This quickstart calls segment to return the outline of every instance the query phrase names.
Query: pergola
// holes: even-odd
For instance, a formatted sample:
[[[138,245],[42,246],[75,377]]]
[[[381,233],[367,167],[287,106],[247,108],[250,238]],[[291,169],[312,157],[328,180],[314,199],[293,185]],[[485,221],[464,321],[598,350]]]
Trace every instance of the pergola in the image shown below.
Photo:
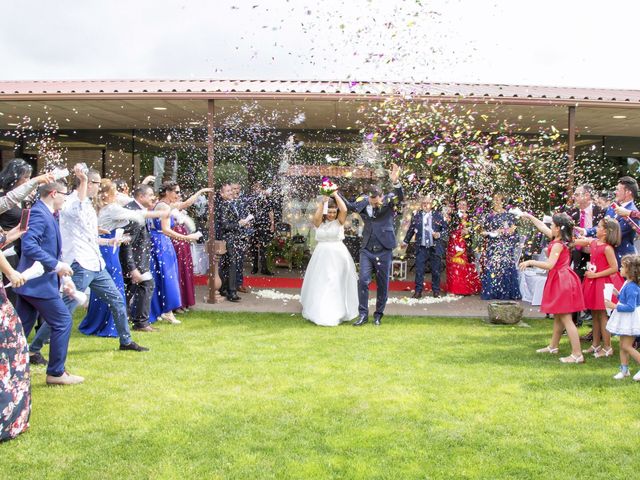
[[[576,141],[578,134],[616,139],[606,145],[620,157],[640,155],[640,121],[640,90],[623,90],[479,84],[329,81],[200,80],[98,80],[94,81],[0,81],[0,130],[14,129],[21,118],[46,112],[47,116],[66,129],[104,129],[175,128],[187,125],[207,129],[208,186],[215,185],[214,130],[228,119],[239,113],[246,102],[255,102],[264,109],[279,112],[279,117],[273,120],[273,128],[344,130],[356,128],[363,117],[361,106],[398,96],[424,102],[471,104],[476,112],[492,114],[499,105],[501,118],[522,132],[532,131],[544,124],[557,126],[566,137],[568,150],[569,182],[568,188],[572,188]],[[213,252],[214,222],[209,221],[210,301],[215,301],[213,282],[216,268]],[[304,111],[304,119],[292,127],[286,119]],[[214,197],[209,197],[209,218],[214,219]],[[484,121],[478,118],[478,128],[482,129]]]

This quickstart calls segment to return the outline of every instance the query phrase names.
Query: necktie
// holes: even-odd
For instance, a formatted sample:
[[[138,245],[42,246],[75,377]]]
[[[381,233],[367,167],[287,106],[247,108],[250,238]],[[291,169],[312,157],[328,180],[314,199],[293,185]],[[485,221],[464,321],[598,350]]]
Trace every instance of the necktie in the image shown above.
[[[584,228],[585,227],[585,223],[586,213],[584,209],[581,209],[580,212],[579,222],[579,226],[580,228]],[[582,250],[582,247],[578,246],[575,246],[576,250]]]

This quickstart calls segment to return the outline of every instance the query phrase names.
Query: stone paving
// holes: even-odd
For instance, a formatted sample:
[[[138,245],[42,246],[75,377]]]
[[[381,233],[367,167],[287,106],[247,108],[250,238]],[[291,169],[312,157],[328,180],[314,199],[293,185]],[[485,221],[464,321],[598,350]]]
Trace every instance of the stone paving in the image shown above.
[[[420,300],[410,299],[411,292],[390,292],[389,301],[385,310],[385,315],[416,316],[460,317],[487,318],[487,301],[482,300],[477,296],[460,297],[452,296],[446,296],[436,299],[429,296]],[[239,294],[242,300],[236,303],[226,301],[216,304],[205,303],[205,299],[208,294],[208,289],[204,286],[197,286],[196,291],[196,298],[197,304],[193,309],[203,311],[258,312],[271,312],[297,314],[301,314],[301,307],[298,300],[300,289],[274,289],[252,288],[249,293]],[[544,318],[544,314],[539,313],[539,307],[531,305],[525,302],[521,302],[524,308],[524,318]],[[371,292],[370,299],[375,299],[375,292]],[[375,308],[370,304],[370,315]]]

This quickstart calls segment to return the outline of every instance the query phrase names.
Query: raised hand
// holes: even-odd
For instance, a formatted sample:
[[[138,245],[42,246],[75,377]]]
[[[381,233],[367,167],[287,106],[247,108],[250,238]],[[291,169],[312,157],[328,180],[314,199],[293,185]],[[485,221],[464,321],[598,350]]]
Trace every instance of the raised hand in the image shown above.
[[[397,183],[399,176],[400,172],[400,168],[397,164],[393,163],[391,166],[391,171],[390,169],[389,175],[390,179],[393,184]]]

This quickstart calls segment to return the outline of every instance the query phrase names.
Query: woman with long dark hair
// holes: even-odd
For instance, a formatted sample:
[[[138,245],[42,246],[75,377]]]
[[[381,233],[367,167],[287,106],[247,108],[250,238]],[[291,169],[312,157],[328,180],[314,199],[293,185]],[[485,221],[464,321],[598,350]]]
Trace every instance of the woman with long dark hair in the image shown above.
[[[538,230],[551,240],[547,248],[547,261],[528,260],[519,264],[521,271],[528,267],[536,267],[548,270],[547,278],[544,288],[540,311],[544,313],[554,315],[553,334],[548,346],[537,350],[538,353],[557,354],[559,350],[559,343],[565,329],[571,345],[572,352],[570,356],[559,358],[562,363],[584,363],[578,331],[572,319],[572,313],[583,311],[585,307],[581,282],[578,276],[570,267],[571,262],[570,249],[573,245],[573,232],[574,224],[572,220],[567,214],[563,213],[553,215],[551,228],[547,227],[542,221],[529,214],[525,213],[522,217],[530,220]]]
[[[172,311],[182,307],[178,261],[172,240],[177,240],[191,243],[197,241],[201,235],[194,233],[185,235],[172,230],[176,219],[171,218],[154,219],[151,231],[152,250],[151,259],[151,270],[155,283],[154,293],[152,297],[150,313],[150,322],[154,322],[159,318],[173,324],[181,323],[175,317]],[[162,184],[158,192],[159,201],[153,210],[160,211],[166,211],[179,210],[184,207],[184,202],[180,201],[180,186],[175,182],[169,181]],[[213,189],[202,189],[191,198],[196,198],[202,193],[209,192]]]
[[[5,207],[0,215],[0,229],[8,231],[18,226],[20,222],[23,208],[30,204],[30,198],[40,184],[52,181],[53,177],[51,174],[39,176],[31,179],[32,167],[24,160],[20,158],[14,158],[7,163],[0,173],[0,200]],[[12,250],[6,253],[7,260],[12,268],[16,268],[21,254],[21,243],[19,239],[11,244]],[[16,294],[10,288],[7,292],[7,297],[15,306]],[[5,283],[9,280],[4,276]]]

